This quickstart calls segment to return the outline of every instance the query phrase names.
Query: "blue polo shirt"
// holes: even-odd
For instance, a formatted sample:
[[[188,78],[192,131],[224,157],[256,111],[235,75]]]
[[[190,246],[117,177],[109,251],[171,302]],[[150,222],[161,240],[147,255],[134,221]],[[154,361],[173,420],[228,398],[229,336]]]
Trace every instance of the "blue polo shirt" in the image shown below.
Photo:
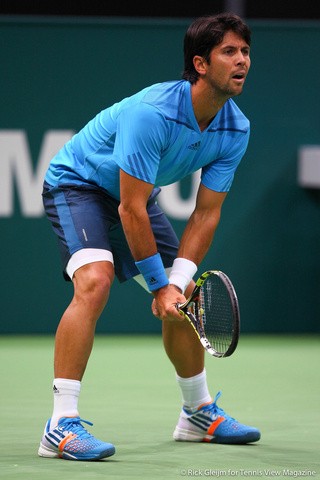
[[[153,85],[103,110],[75,135],[57,154],[51,161],[45,180],[53,186],[69,183],[95,185],[105,190],[116,199],[120,199],[119,184],[119,169],[156,187],[171,184],[202,168],[201,182],[208,188],[218,192],[225,192],[230,189],[235,171],[246,150],[249,139],[250,129],[249,121],[233,101],[229,99],[207,128],[201,133],[194,114],[191,97],[191,86],[189,82],[182,80]]]

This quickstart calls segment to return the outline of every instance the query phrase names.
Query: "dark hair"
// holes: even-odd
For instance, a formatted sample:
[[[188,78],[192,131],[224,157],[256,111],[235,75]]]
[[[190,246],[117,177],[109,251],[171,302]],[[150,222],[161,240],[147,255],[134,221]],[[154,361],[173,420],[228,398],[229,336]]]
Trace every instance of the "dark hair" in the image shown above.
[[[243,22],[241,18],[233,14],[223,13],[218,15],[201,17],[196,20],[189,26],[184,39],[184,70],[181,77],[191,83],[196,83],[199,77],[199,73],[194,69],[193,59],[196,54],[204,58],[209,63],[210,61],[210,54],[213,48],[222,42],[226,32],[232,31],[238,34],[250,45],[251,41],[251,32],[249,27]]]

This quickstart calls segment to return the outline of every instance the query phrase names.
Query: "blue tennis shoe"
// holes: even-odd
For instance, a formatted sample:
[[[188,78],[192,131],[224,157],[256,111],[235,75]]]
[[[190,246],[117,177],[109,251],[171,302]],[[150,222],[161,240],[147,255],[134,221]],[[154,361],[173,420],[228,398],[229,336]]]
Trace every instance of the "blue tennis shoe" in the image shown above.
[[[81,423],[82,422],[92,425],[92,423],[83,420],[79,416],[75,417],[64,417],[60,418],[58,425],[50,431],[50,420],[47,422],[38,452],[39,456],[53,458],[60,458],[70,460],[85,460],[85,461],[102,459],[111,456],[115,453],[115,447],[110,443],[103,442],[97,439],[86,430]]]
[[[182,409],[179,420],[173,435],[174,440],[178,441],[199,442],[204,442],[224,444],[245,444],[258,441],[261,435],[257,428],[246,426],[241,424],[226,414],[222,409],[217,406],[216,402],[222,393],[220,391],[211,403],[205,404],[199,407],[197,411],[192,413]]]

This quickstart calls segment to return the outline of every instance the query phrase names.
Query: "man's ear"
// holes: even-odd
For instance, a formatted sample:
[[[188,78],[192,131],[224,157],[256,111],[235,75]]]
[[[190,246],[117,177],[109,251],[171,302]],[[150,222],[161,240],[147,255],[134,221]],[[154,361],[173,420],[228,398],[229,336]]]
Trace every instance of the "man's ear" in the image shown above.
[[[193,57],[193,62],[195,70],[201,75],[204,75],[206,72],[207,61],[202,57],[197,55]]]

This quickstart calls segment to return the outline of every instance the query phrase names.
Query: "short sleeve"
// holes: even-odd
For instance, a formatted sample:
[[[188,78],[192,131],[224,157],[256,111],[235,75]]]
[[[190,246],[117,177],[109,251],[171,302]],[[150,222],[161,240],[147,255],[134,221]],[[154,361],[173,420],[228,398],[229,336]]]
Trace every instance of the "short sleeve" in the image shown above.
[[[223,154],[207,165],[202,169],[201,182],[209,189],[219,192],[226,192],[230,190],[234,177],[235,172],[240,162],[246,151],[249,142],[250,130],[244,133],[237,132],[233,132],[226,134],[223,142],[226,148],[222,148]]]
[[[116,139],[114,149],[114,155],[119,166],[123,170],[127,173],[150,184],[154,184],[156,179],[162,152],[168,141],[168,131],[165,119],[160,111],[156,108],[143,102],[124,109],[120,114],[117,121],[117,128]]]

